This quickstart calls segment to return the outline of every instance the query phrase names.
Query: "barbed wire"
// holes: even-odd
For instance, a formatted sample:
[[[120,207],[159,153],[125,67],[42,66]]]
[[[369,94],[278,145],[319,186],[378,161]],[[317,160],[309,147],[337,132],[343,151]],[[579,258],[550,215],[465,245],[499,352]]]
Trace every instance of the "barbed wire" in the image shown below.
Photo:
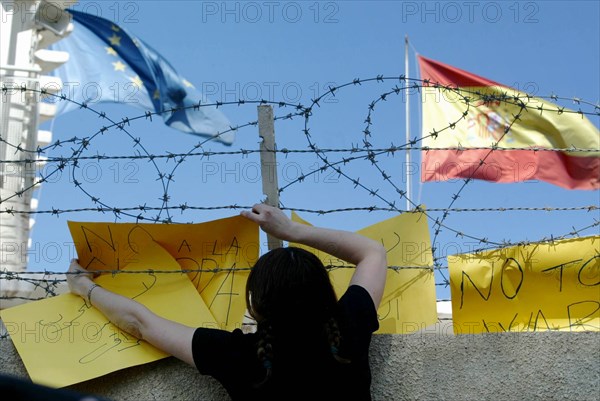
[[[112,213],[116,219],[129,218],[137,222],[178,223],[172,212],[206,211],[248,209],[252,206],[230,205],[201,206],[184,203],[173,206],[170,194],[176,171],[187,159],[237,156],[246,157],[262,152],[258,149],[243,149],[227,151],[214,151],[203,148],[216,137],[202,139],[187,152],[165,152],[154,154],[144,147],[141,139],[131,134],[128,129],[133,123],[185,109],[197,111],[204,107],[239,107],[249,105],[270,105],[278,110],[287,109],[275,117],[276,121],[301,119],[303,124],[302,133],[307,143],[307,148],[279,148],[268,151],[287,157],[296,154],[316,154],[320,164],[280,187],[279,194],[286,193],[313,176],[330,170],[383,205],[322,209],[286,206],[282,201],[282,209],[321,215],[352,212],[423,213],[431,223],[434,235],[431,244],[433,263],[432,267],[390,266],[391,270],[412,269],[427,269],[441,273],[442,280],[434,285],[448,287],[449,281],[442,262],[446,256],[439,253],[437,244],[441,231],[447,230],[457,237],[469,239],[481,245],[469,251],[476,254],[487,250],[539,243],[546,243],[578,236],[600,225],[598,218],[592,218],[592,223],[580,228],[574,228],[565,234],[551,235],[535,241],[492,240],[449,226],[446,222],[451,213],[561,212],[596,212],[600,205],[574,206],[460,208],[455,205],[492,153],[505,151],[552,152],[579,154],[599,153],[600,149],[570,146],[557,148],[539,147],[504,147],[499,144],[524,113],[578,114],[582,117],[600,116],[600,106],[576,97],[536,96],[521,93],[511,94],[504,92],[499,94],[435,84],[428,81],[402,76],[379,76],[363,79],[357,78],[339,86],[330,86],[322,95],[310,100],[309,105],[267,100],[242,100],[199,104],[186,108],[176,108],[160,111],[147,111],[137,116],[113,119],[88,104],[75,102],[62,94],[56,94],[19,84],[12,86],[2,83],[2,94],[6,96],[15,91],[43,96],[58,102],[72,102],[82,110],[96,115],[104,125],[88,137],[75,137],[65,140],[57,140],[46,146],[28,150],[20,144],[11,143],[0,134],[0,142],[21,156],[15,160],[0,160],[0,165],[28,165],[57,163],[53,170],[46,173],[38,173],[32,185],[19,189],[9,196],[0,199],[0,204],[22,196],[42,184],[51,184],[51,178],[70,167],[72,184],[90,200],[92,207],[61,208],[57,206],[44,210],[17,210],[12,207],[0,208],[0,215],[56,215],[88,212],[99,213]],[[442,208],[423,208],[412,199],[406,199],[407,193],[383,167],[381,160],[399,152],[412,151],[428,152],[436,150],[457,151],[482,150],[487,152],[468,178],[459,181],[459,188],[451,197],[447,206]],[[373,145],[375,115],[380,105],[392,98],[413,90],[418,92],[434,89],[443,94],[451,94],[454,100],[464,106],[464,112],[454,120],[404,144],[382,147]],[[162,192],[159,205],[113,206],[88,191],[75,175],[81,161],[86,160],[104,161],[115,160],[143,160],[149,162],[156,171]],[[324,102],[325,97],[336,97],[342,92],[372,84],[390,84],[394,84],[367,103],[361,144],[337,148],[319,146],[312,132],[313,117]],[[498,103],[515,106],[518,110],[504,128],[504,132],[490,147],[434,147],[418,145],[425,139],[448,134],[467,117],[470,110],[478,107],[477,102],[483,105]],[[134,154],[109,155],[103,154],[85,155],[93,141],[112,130],[125,135],[130,141]],[[42,275],[50,277],[66,273],[42,272],[0,272],[0,279],[25,281],[43,288],[47,295],[55,295],[55,285],[66,280],[30,278],[26,275]],[[395,199],[383,194],[383,188],[362,180],[345,168],[349,163],[367,161],[395,195]],[[533,99],[543,99],[555,102],[571,102],[579,108],[571,111],[564,107],[546,108],[535,103]],[[254,120],[219,133],[215,137],[257,126],[259,121]],[[216,269],[169,271],[169,273],[207,272],[228,271],[240,268],[221,268]],[[395,204],[400,199],[409,201],[413,209],[406,211]],[[160,160],[173,163],[169,171],[164,171],[156,164]],[[52,157],[48,153],[66,149],[66,155]],[[141,274],[168,273],[160,270],[135,271]],[[112,274],[132,273],[122,270],[106,272]],[[335,160],[330,157],[339,154],[346,156]],[[27,297],[9,297],[0,299],[27,299]],[[441,218],[432,214],[442,213]]]
[[[0,295],[0,300],[14,300],[35,301],[58,295],[58,285],[67,283],[67,278],[52,278],[53,276],[57,277],[70,276],[78,276],[82,274],[81,272],[74,272],[68,271],[64,272],[42,271],[13,272],[0,270],[0,280],[13,281],[20,281],[28,283],[32,285],[34,289],[40,288],[47,294],[43,296]],[[87,272],[95,276],[104,275],[108,275],[115,276],[120,274],[131,275],[184,274],[220,273],[243,272],[249,272],[252,268],[232,266],[234,267],[222,267],[206,269],[191,269],[169,270],[153,269],[131,270],[96,270],[88,269]],[[391,271],[398,272],[402,270],[416,270],[433,271],[434,266],[388,266],[387,269]],[[336,265],[328,264],[324,266],[328,271],[332,271],[340,269],[352,269],[356,266],[340,264]],[[42,278],[36,278],[32,276],[42,276]],[[4,338],[0,334],[0,339]],[[435,285],[444,285],[441,283]]]
[[[95,275],[110,275],[114,276],[118,274],[136,275],[137,274],[177,274],[202,273],[213,273],[248,272],[253,268],[247,267],[230,266],[232,267],[224,267],[210,268],[169,270],[153,269],[128,270],[124,269],[107,269],[99,270],[87,269],[87,273],[73,272],[67,271],[63,272],[43,271],[30,271],[22,272],[0,271],[0,278],[8,280],[21,280],[31,282],[46,282],[49,280],[33,278],[28,276],[34,275],[53,276],[67,276],[71,275],[76,276],[89,273]],[[406,269],[411,270],[433,270],[434,266],[387,266],[388,270],[398,271]],[[335,264],[324,264],[326,270],[347,269],[354,269],[355,265]],[[66,279],[60,279],[53,281],[53,283],[66,282]]]
[[[441,219],[437,218],[433,221],[434,235],[432,242],[434,245],[442,229],[446,229],[461,237],[466,237],[486,244],[490,243],[496,246],[507,246],[504,244],[491,242],[486,238],[478,238],[454,229],[444,224],[454,204],[481,167],[492,153],[498,148],[501,141],[511,130],[512,126],[520,119],[522,111],[529,110],[523,99],[530,101],[533,97],[528,95],[512,96],[504,93],[499,96],[479,91],[464,90],[457,87],[439,85],[434,83],[431,87],[454,93],[463,102],[465,109],[460,117],[455,121],[449,122],[447,126],[422,135],[420,139],[416,138],[403,146],[403,150],[416,144],[426,138],[434,138],[448,130],[453,130],[458,123],[467,117],[473,104],[471,96],[475,96],[486,104],[493,102],[505,103],[519,106],[519,111],[513,115],[513,120],[506,124],[502,135],[496,141],[464,182],[456,193],[452,195],[452,199]],[[398,80],[405,85],[401,87],[396,86],[391,90],[383,93],[369,104],[363,132],[364,136],[363,143],[366,149],[373,147],[369,141],[371,136],[372,116],[379,104],[386,101],[389,96],[398,95],[411,88],[419,90],[430,86],[429,80],[409,79],[401,75]],[[305,127],[304,132],[310,149],[314,149],[324,165],[321,169],[331,168],[340,175],[354,184],[355,188],[359,188],[387,203],[394,211],[401,212],[396,206],[394,202],[387,201],[379,194],[379,190],[360,183],[359,179],[350,176],[337,167],[341,163],[347,163],[346,159],[337,162],[331,163],[311,138],[309,125],[310,113],[306,113],[305,118]],[[389,184],[401,198],[405,198],[406,192],[398,187],[392,180],[391,175],[381,168],[376,159],[382,152],[370,151],[366,157],[379,172],[385,182]],[[375,80],[380,83],[391,78],[381,76],[372,79],[364,80],[356,79],[352,82],[333,88],[327,93],[318,98],[313,100],[310,110],[315,106],[319,106],[319,101],[328,94],[334,95],[341,89]],[[577,113],[581,115],[600,115],[600,107],[587,102],[583,102],[578,99],[577,104],[585,103],[594,107],[594,111],[587,114],[578,109]],[[566,112],[564,108],[557,107],[553,112],[560,114]],[[411,199],[406,199],[414,208],[419,209],[418,205]],[[449,279],[442,273],[443,281],[449,284]],[[544,113],[543,107],[532,108]],[[558,96],[552,94],[551,99],[558,100]],[[432,253],[436,255],[436,248],[432,246]],[[437,266],[439,259],[434,257]]]
[[[110,212],[118,214],[123,211],[156,210],[166,209],[171,210],[178,210],[183,213],[187,210],[200,210],[204,211],[217,210],[247,210],[252,208],[252,205],[231,205],[209,206],[197,206],[185,204],[163,208],[164,207],[142,205],[130,207],[122,207],[117,209],[97,207],[91,208],[65,209],[37,210],[16,210],[12,208],[7,208],[0,210],[0,214],[4,213],[13,215],[18,214],[26,215],[47,214],[57,215],[64,214],[84,212],[99,212],[103,213]],[[426,208],[430,212],[456,212],[460,213],[497,212],[532,211],[549,212],[580,211],[584,211],[588,212],[600,210],[600,206],[594,205],[570,207],[506,207],[484,208]],[[345,212],[365,211],[370,212],[380,211],[387,212],[397,212],[396,209],[373,206],[358,207],[331,209],[312,209],[289,207],[282,207],[279,209],[297,212],[302,212],[322,215]],[[399,211],[400,214],[413,213],[419,213],[422,211],[413,210],[409,211]],[[138,220],[145,220],[143,216]]]
[[[509,95],[506,91],[499,95],[448,85],[446,86],[416,78],[407,78],[403,75],[392,77],[385,77],[381,75],[374,78],[361,79],[357,78],[347,83],[337,86],[329,86],[327,91],[318,97],[311,100],[311,106],[305,107],[300,103],[294,104],[282,101],[258,100],[243,100],[208,103],[185,107],[176,107],[160,111],[147,111],[143,114],[133,117],[126,117],[118,121],[111,120],[104,112],[95,110],[86,103],[81,103],[68,98],[65,94],[56,94],[49,92],[43,88],[31,88],[21,83],[13,86],[7,86],[7,82],[2,82],[2,94],[6,96],[9,92],[16,91],[23,93],[31,93],[53,98],[58,101],[65,101],[76,104],[80,109],[85,109],[110,122],[110,124],[101,127],[95,135],[116,127],[120,130],[134,122],[143,119],[152,121],[153,117],[185,110],[198,110],[203,107],[217,107],[251,105],[271,105],[281,108],[290,106],[297,111],[274,119],[290,119],[299,115],[309,116],[315,106],[320,106],[320,102],[327,96],[334,96],[340,89],[372,82],[380,83],[392,80],[402,82],[413,83],[409,86],[400,87],[396,86],[391,90],[382,94],[369,104],[369,110],[373,110],[376,104],[387,99],[392,94],[398,95],[405,90],[414,89],[419,91],[423,88],[440,89],[444,92],[455,93],[469,107],[474,99],[480,99],[485,105],[496,102],[517,105],[523,108],[537,111],[541,114],[545,111],[549,113],[564,114],[578,114],[582,116],[600,116],[600,104],[587,101],[577,97],[564,97],[553,94],[548,96],[527,94]],[[530,101],[535,98],[556,101],[570,101],[574,104],[590,106],[594,111],[572,110],[557,106],[553,109],[545,109],[541,106],[528,106],[523,99]],[[44,147],[38,147],[34,150],[24,148],[19,144],[15,145],[10,143],[0,136],[0,141],[20,152],[40,154],[64,145],[81,141],[85,142],[87,138],[79,138],[75,137],[62,141],[58,140]],[[238,130],[249,125],[256,126],[258,121],[231,127],[212,138],[208,138],[200,142],[197,147],[227,133]],[[556,149],[549,149],[541,147],[525,148],[504,148],[494,145],[493,150],[531,150],[580,151],[576,148]],[[451,129],[454,124],[450,124],[441,130]],[[397,150],[406,149],[407,145],[400,146]],[[440,150],[445,149],[451,150],[455,148],[434,148]],[[586,151],[595,152],[599,149],[590,149]],[[224,154],[235,154],[230,152],[220,152]],[[486,149],[476,147],[467,149]],[[370,119],[364,121],[370,125]],[[466,148],[458,147],[458,151]],[[286,149],[279,152],[288,152]],[[312,150],[303,150],[304,153]]]
[[[521,151],[542,152],[599,153],[599,149],[561,148],[519,147],[449,147],[410,146],[406,147],[394,146],[393,145],[387,148],[373,148],[375,149],[357,147],[351,148],[329,149],[318,149],[322,153],[367,153],[372,152],[380,154],[387,154],[403,150],[431,151],[435,150],[462,151],[470,150]],[[140,160],[171,159],[183,157],[194,157],[207,158],[218,156],[230,156],[237,155],[246,156],[252,154],[269,153],[282,154],[285,156],[296,153],[314,153],[314,150],[300,149],[289,149],[285,148],[280,150],[243,149],[234,151],[210,151],[183,153],[174,153],[143,155],[118,155],[110,156],[97,154],[93,156],[80,156],[76,158],[79,160],[93,160],[97,161],[108,160]],[[49,163],[66,161],[64,157],[49,157],[41,159],[0,160],[0,164],[35,164],[40,162]],[[0,142],[8,143],[3,139],[0,134]],[[82,141],[78,138],[74,138],[75,141]]]

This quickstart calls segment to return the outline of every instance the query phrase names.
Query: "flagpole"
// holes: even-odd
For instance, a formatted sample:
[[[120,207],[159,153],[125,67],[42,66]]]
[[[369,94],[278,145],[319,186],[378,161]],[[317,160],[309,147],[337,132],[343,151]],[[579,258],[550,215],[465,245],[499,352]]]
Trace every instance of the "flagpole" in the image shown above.
[[[406,170],[406,209],[408,212],[411,208],[411,187],[410,166],[411,158],[410,151],[411,153],[410,144],[410,117],[409,110],[410,112],[409,103],[409,67],[408,50],[409,46],[408,35],[405,35],[405,74],[406,82],[405,97],[406,103],[405,120],[406,124],[405,128],[406,134],[406,145],[407,147],[405,156]]]

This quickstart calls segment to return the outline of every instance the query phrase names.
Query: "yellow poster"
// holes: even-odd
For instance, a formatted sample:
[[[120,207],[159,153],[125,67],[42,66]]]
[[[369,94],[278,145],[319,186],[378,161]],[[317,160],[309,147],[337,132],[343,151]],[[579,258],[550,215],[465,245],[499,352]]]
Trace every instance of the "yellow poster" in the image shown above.
[[[157,224],[68,222],[81,265],[90,270],[120,270],[122,266],[139,257],[139,245],[131,238],[135,232],[143,231],[164,248],[178,263],[183,270],[190,271],[188,275],[221,328],[227,330],[232,330],[241,326],[246,307],[245,300],[245,286],[250,267],[256,262],[259,252],[259,226],[240,215],[198,224]]]
[[[565,331],[600,331],[600,236],[594,236],[557,241],[550,243],[525,245],[473,254],[463,254],[448,257],[454,328],[456,334],[467,333],[546,331],[556,330]]]
[[[357,231],[360,234],[382,243],[387,251],[388,270],[385,289],[378,313],[380,328],[377,333],[403,334],[418,331],[437,322],[435,283],[432,267],[433,263],[427,219],[424,213],[405,213]],[[342,295],[347,288],[354,271],[354,266],[349,266],[344,262],[323,252],[298,244],[290,244],[290,246],[297,246],[314,252],[323,262],[325,266],[332,266],[330,276],[338,297]],[[296,214],[292,213],[292,220],[311,225]]]
[[[154,361],[168,356],[147,343],[120,330],[81,297],[68,293],[54,297],[13,307],[0,312],[8,333],[22,359],[31,379],[36,383],[54,387],[62,387],[90,379],[121,369]],[[166,250],[158,244],[143,230],[133,230],[129,238],[137,245],[140,252],[119,265],[124,273],[100,275],[95,281],[105,288],[138,301],[160,316],[193,327],[217,327],[215,320],[188,277],[179,273],[181,267]],[[175,273],[146,273],[149,266],[158,271]]]

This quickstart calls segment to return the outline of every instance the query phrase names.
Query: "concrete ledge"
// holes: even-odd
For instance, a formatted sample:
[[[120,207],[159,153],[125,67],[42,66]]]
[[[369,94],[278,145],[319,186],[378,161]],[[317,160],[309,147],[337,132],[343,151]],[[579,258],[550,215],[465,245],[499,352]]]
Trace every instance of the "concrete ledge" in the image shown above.
[[[375,335],[372,345],[373,399],[382,401],[401,400],[551,400],[597,401],[600,397],[600,333],[569,333],[561,332],[513,333],[457,336],[438,334],[433,330],[409,335]],[[228,400],[227,394],[213,378],[201,376],[195,369],[173,358],[123,370],[92,380],[72,386],[77,391],[99,395],[118,401],[167,400]],[[10,339],[0,340],[0,373],[28,378],[25,368]],[[447,329],[437,333],[447,333]]]

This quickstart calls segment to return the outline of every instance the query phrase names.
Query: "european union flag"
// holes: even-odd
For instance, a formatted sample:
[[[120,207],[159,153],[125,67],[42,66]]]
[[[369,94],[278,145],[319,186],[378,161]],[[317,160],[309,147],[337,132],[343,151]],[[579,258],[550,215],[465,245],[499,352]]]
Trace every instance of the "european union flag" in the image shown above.
[[[73,17],[74,29],[71,35],[55,43],[51,49],[65,51],[70,54],[69,60],[53,72],[63,81],[64,94],[70,99],[85,104],[101,102],[125,103],[148,110],[161,112],[166,125],[187,133],[212,137],[226,144],[232,144],[235,135],[230,131],[230,123],[223,113],[214,106],[193,107],[199,104],[211,104],[189,81],[180,76],[164,58],[144,42],[108,20],[90,14],[69,10]],[[63,101],[57,104],[57,115],[79,108],[78,104]]]

